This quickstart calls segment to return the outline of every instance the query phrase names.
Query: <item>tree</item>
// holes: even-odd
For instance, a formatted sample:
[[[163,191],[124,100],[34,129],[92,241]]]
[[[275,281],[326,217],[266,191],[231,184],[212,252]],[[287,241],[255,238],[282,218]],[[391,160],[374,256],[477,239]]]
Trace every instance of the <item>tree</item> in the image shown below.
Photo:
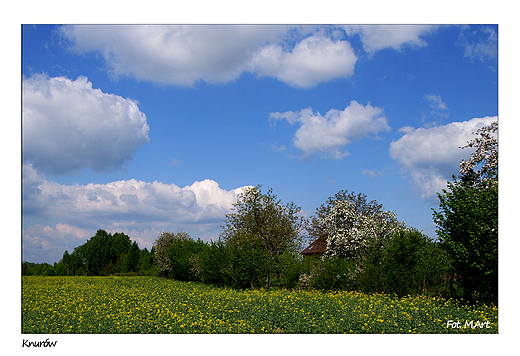
[[[437,233],[440,241],[452,259],[455,270],[466,297],[474,300],[497,301],[498,295],[498,153],[496,138],[491,134],[498,130],[498,123],[494,122],[488,127],[476,131],[481,136],[470,141],[466,147],[476,147],[476,151],[468,161],[461,160],[461,176],[457,178],[453,176],[453,182],[448,182],[448,187],[438,194],[440,202],[439,211],[433,210],[433,216],[438,228]],[[476,172],[472,169],[479,163],[482,168]]]
[[[267,259],[267,287],[269,289],[274,266],[281,255],[288,250],[299,251],[301,247],[301,238],[300,231],[304,223],[304,218],[298,215],[301,209],[291,202],[285,205],[274,195],[271,188],[265,195],[261,191],[261,185],[247,189],[237,197],[237,202],[233,205],[232,212],[225,216],[223,230],[221,237],[223,241],[239,246],[247,244],[264,252]]]
[[[338,201],[347,201],[354,204],[354,211],[359,215],[371,215],[382,212],[382,205],[373,200],[368,203],[366,194],[359,193],[357,195],[353,192],[348,193],[348,190],[341,190],[332,197],[329,197],[326,202],[316,209],[316,213],[310,219],[310,223],[307,228],[311,242],[313,242],[319,239],[327,242],[328,234],[327,226],[323,224],[323,220],[327,216]]]
[[[206,247],[204,242],[199,239],[195,241],[190,238],[186,239],[181,238],[177,238],[172,240],[171,244],[167,248],[167,255],[169,259],[170,271],[168,276],[180,281],[196,281],[200,280],[199,253]]]
[[[157,267],[161,276],[168,276],[171,270],[170,260],[167,254],[167,249],[176,239],[185,240],[190,239],[190,237],[187,233],[183,232],[174,233],[163,231],[159,235],[155,241],[153,246],[154,252],[154,263]]]
[[[231,284],[230,269],[230,252],[228,247],[223,241],[219,240],[217,241],[211,241],[205,249],[199,254],[201,269],[201,279],[203,283],[210,283],[220,285],[224,285]]]
[[[449,267],[446,255],[435,242],[417,230],[407,230],[399,233],[390,240],[384,251],[383,260],[380,266],[383,273],[382,280],[385,292],[402,296],[409,294],[423,293],[428,292],[442,292],[441,288],[443,284],[442,281]]]
[[[139,262],[140,254],[140,250],[136,241],[134,241],[131,246],[127,255],[126,261],[125,268],[128,272],[138,272],[139,268],[138,264]]]
[[[470,182],[475,186],[479,188],[490,188],[492,185],[498,187],[498,144],[497,140],[498,122],[496,121],[487,126],[481,128],[474,133],[481,136],[468,141],[468,144],[462,147],[462,149],[471,148],[477,148],[471,156],[469,160],[461,160],[460,165],[461,180]],[[474,167],[481,166],[481,169],[475,172]]]
[[[337,200],[326,216],[321,221],[327,232],[327,246],[325,255],[331,257],[337,256],[348,258],[354,258],[362,261],[366,251],[367,247],[372,240],[378,239],[382,241],[389,239],[394,235],[405,228],[404,223],[399,222],[395,213],[389,211],[383,212],[380,208],[371,210],[364,211],[359,209],[356,204],[348,200]]]

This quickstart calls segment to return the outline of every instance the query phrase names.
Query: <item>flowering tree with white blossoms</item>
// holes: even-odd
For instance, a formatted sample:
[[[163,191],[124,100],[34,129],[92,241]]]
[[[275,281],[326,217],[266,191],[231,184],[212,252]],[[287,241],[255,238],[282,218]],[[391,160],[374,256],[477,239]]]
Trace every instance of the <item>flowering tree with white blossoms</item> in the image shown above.
[[[357,212],[354,203],[344,200],[338,200],[327,215],[321,221],[328,231],[327,245],[326,249],[325,256],[330,257],[337,256],[350,258],[355,257],[363,257],[366,250],[370,242],[377,238],[384,240],[390,239],[395,234],[402,230],[406,229],[404,223],[398,221],[395,213],[390,211],[379,211],[368,215]]]
[[[479,188],[488,188],[498,184],[498,144],[497,139],[498,121],[494,121],[488,126],[482,127],[474,133],[481,136],[470,140],[466,146],[460,147],[463,149],[476,147],[476,149],[469,160],[461,160],[460,165],[460,174],[467,179],[472,179],[475,186]],[[475,172],[474,168],[478,166],[482,167]]]

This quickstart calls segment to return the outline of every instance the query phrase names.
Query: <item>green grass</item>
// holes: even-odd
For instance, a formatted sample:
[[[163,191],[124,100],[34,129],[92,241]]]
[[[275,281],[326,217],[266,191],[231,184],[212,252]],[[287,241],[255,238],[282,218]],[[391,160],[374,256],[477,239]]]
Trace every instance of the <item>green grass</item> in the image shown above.
[[[152,277],[46,277],[24,276],[22,299],[22,333],[270,333],[498,333],[498,308],[483,305],[475,306],[465,306],[454,301],[420,296],[400,298],[384,295],[349,292],[324,293],[320,292],[247,290],[239,291],[227,288],[218,288],[197,283],[180,282]],[[448,320],[460,321],[460,328],[447,328]],[[469,326],[473,320],[473,326],[483,324],[483,328]]]

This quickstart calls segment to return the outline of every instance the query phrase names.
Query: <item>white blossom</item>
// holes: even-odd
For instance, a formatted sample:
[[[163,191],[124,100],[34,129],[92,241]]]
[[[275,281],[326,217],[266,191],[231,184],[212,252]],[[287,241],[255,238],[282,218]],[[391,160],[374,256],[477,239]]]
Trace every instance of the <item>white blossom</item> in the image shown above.
[[[338,200],[327,215],[321,221],[326,227],[328,232],[327,245],[325,255],[331,257],[336,255],[349,257],[362,255],[371,240],[376,238],[389,239],[396,233],[406,228],[405,225],[397,220],[397,216],[393,211],[379,212],[369,215],[363,215],[356,212],[355,204],[349,201],[343,200]]]
[[[460,163],[460,173],[463,175],[476,174],[476,185],[483,188],[487,188],[494,184],[498,184],[498,144],[497,140],[498,122],[494,121],[488,126],[481,128],[474,133],[481,136],[469,141],[467,145],[462,147],[463,149],[476,147],[476,149],[469,160],[462,160]],[[481,169],[475,170],[473,169],[479,165]]]

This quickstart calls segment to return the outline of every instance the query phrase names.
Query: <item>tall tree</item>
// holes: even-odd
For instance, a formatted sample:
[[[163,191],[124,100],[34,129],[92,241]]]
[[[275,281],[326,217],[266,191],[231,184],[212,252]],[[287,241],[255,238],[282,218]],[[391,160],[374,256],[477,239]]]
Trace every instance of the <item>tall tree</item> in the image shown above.
[[[140,250],[136,241],[134,241],[131,246],[127,255],[126,262],[126,266],[125,266],[128,272],[138,272],[138,266],[140,255]]]
[[[274,265],[283,252],[289,250],[298,251],[301,247],[301,229],[304,224],[304,218],[298,215],[301,209],[292,202],[283,205],[270,188],[264,195],[261,191],[261,184],[256,187],[247,189],[237,197],[237,202],[233,205],[232,212],[226,215],[221,237],[224,242],[238,244],[247,243],[264,251],[267,257],[267,287],[269,289]]]
[[[476,151],[468,161],[461,160],[461,177],[453,176],[453,182],[448,182],[448,187],[438,194],[440,201],[439,211],[433,211],[434,220],[438,227],[437,232],[440,241],[451,257],[462,287],[466,296],[474,300],[497,301],[498,295],[498,146],[494,134],[498,129],[498,122],[475,132],[481,136],[472,140],[464,147],[476,147]],[[473,169],[478,164],[482,166],[476,173]]]

